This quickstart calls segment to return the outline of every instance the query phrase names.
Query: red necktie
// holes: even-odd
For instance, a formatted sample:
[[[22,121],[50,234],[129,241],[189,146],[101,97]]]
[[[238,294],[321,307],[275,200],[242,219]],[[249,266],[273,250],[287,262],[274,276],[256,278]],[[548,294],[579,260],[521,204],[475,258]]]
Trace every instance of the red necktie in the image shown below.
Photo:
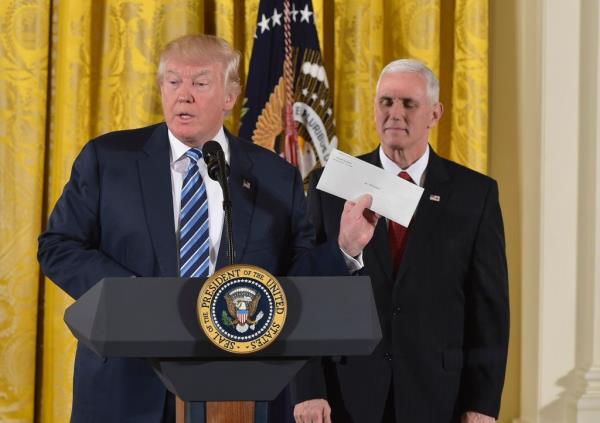
[[[394,274],[397,272],[406,246],[408,228],[405,227],[389,219],[388,224],[388,228],[389,242],[392,259]],[[401,171],[398,176],[414,184],[414,182],[408,173],[404,171]]]

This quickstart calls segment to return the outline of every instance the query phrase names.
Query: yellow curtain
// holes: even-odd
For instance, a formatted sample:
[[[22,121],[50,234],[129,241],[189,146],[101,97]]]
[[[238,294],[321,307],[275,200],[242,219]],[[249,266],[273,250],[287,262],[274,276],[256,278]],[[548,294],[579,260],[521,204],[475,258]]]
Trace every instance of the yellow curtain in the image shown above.
[[[112,130],[137,127],[162,120],[155,75],[158,51],[166,42],[182,34],[202,31],[222,36],[243,52],[242,81],[247,75],[259,0],[7,0],[0,2],[0,181],[0,421],[28,422],[35,420],[51,423],[68,422],[71,405],[71,386],[75,341],[64,325],[62,313],[71,300],[48,280],[41,279],[36,260],[37,238],[70,173],[72,161],[89,138]],[[488,54],[488,0],[333,0],[313,0],[317,28],[328,74],[334,89],[334,109],[340,148],[354,155],[369,151],[378,144],[372,114],[375,85],[381,68],[394,58],[411,57],[422,59],[439,75],[445,114],[431,141],[438,153],[483,172],[487,170]],[[240,103],[225,123],[235,132],[239,125]]]
[[[44,161],[46,146],[49,11],[46,2],[40,0],[24,2],[0,2],[0,219],[0,421],[28,422],[33,420],[34,410],[39,272],[36,260],[36,238],[41,228],[44,185]]]

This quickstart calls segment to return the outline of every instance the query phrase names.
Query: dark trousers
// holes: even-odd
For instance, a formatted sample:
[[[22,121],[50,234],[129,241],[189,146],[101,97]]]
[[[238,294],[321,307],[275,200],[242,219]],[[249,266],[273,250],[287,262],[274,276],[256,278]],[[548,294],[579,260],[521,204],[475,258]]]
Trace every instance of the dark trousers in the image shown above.
[[[165,403],[163,414],[162,423],[175,423],[176,419],[175,418],[175,396],[167,390],[166,394]]]
[[[391,383],[390,386],[386,402],[382,419],[382,423],[395,423],[396,419],[395,420],[394,399],[393,390],[393,386]]]

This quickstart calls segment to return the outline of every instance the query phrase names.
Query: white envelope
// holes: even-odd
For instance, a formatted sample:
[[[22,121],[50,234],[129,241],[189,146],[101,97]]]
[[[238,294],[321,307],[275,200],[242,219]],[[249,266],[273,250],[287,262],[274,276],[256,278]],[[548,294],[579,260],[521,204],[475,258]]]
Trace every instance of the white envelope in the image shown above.
[[[371,210],[406,227],[408,226],[415,211],[424,189],[395,175],[334,148],[329,158],[322,175],[317,185],[317,189],[342,198],[346,200],[355,200],[360,196],[367,193],[372,195],[373,199]]]

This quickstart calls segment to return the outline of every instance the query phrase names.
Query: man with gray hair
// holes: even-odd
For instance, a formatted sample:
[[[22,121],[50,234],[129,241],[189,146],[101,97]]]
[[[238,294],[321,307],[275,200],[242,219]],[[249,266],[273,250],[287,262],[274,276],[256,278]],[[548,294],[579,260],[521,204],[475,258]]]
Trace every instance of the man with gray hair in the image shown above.
[[[380,141],[378,148],[359,158],[423,187],[424,192],[411,223],[405,228],[390,220],[380,219],[371,240],[363,250],[364,267],[359,273],[370,276],[384,338],[373,354],[367,357],[344,357],[337,361],[324,361],[324,384],[313,383],[313,390],[301,393],[295,411],[296,421],[375,422],[493,422],[498,415],[505,373],[509,327],[508,285],[503,226],[496,183],[493,179],[438,156],[429,145],[429,133],[442,116],[443,107],[439,100],[439,83],[433,72],[417,60],[397,60],[387,65],[381,73],[374,103],[375,122]],[[312,176],[309,194],[309,214],[317,230],[317,242],[336,240],[340,234],[339,215],[344,206],[343,200],[315,189],[321,173],[317,172]]]

